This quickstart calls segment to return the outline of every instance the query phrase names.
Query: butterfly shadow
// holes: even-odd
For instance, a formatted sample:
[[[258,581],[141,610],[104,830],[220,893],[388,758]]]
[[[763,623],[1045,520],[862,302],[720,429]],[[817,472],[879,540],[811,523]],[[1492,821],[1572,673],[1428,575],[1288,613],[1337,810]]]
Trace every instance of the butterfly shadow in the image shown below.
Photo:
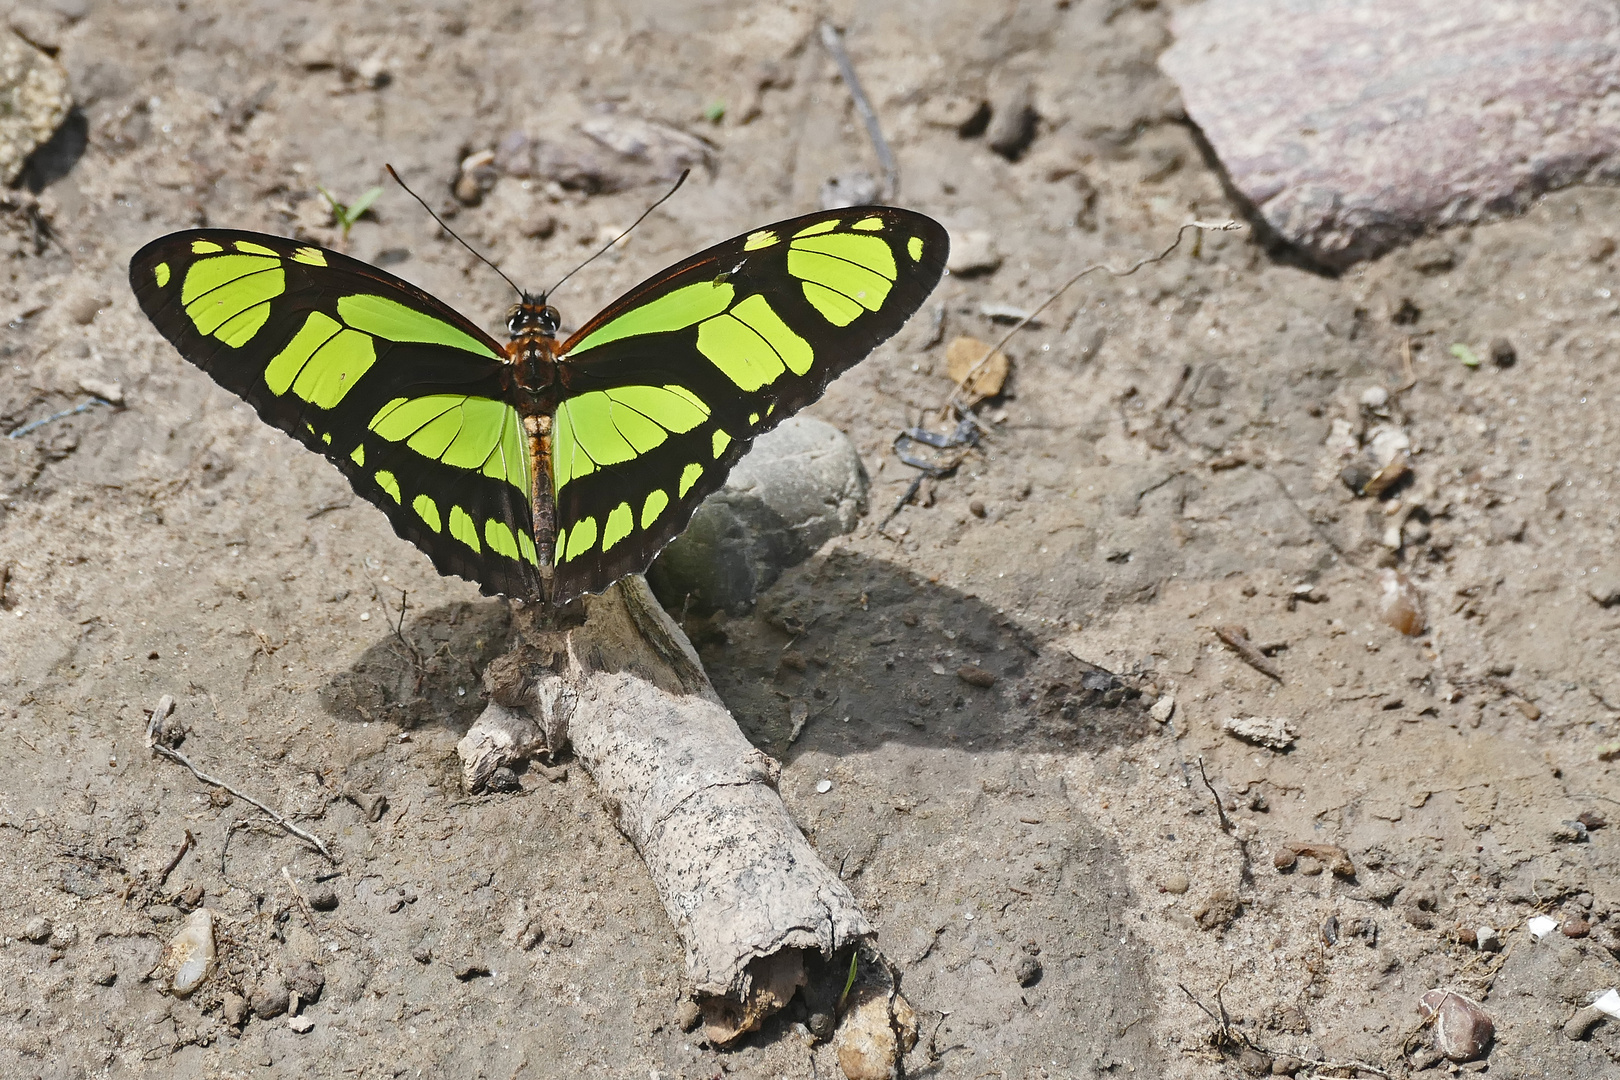
[[[318,693],[323,706],[335,718],[358,722],[385,721],[406,730],[435,722],[461,736],[476,719],[487,703],[482,674],[489,662],[507,650],[511,633],[511,612],[505,600],[491,599],[442,605],[405,618],[372,645],[347,669],[330,675]]]
[[[1014,619],[974,595],[933,583],[901,566],[848,551],[834,551],[794,568],[762,595],[751,616],[688,621],[709,676],[750,740],[771,754],[788,762],[809,749],[834,754],[862,753],[890,742],[981,750],[1094,751],[1136,741],[1156,728],[1140,696],[1146,679],[1107,671],[1041,639]]]

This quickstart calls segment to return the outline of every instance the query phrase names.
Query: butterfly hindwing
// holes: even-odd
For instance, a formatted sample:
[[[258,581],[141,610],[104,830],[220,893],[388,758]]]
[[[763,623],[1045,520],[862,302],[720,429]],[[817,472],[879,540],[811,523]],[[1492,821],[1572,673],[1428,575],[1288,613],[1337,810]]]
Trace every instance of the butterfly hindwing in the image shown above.
[[[819,397],[830,382],[899,330],[939,282],[948,255],[949,237],[939,223],[913,212],[888,207],[859,207],[817,213],[767,226],[699,253],[638,286],[584,326],[560,349],[562,394],[553,426],[551,473],[558,525],[552,598],[559,603],[603,588],[627,572],[643,571],[660,549],[684,528],[698,504],[719,487],[755,438]]]
[[[438,571],[477,581],[484,590],[535,599],[543,596],[530,511],[531,461],[521,421],[508,401],[508,371],[504,350],[475,325],[415,286],[339,253],[279,237],[227,230],[196,230],[164,236],[143,248],[131,261],[131,283],[143,311],[184,356],[252,405],[262,418],[338,465],[358,493],[383,509],[398,533],[428,554]]]

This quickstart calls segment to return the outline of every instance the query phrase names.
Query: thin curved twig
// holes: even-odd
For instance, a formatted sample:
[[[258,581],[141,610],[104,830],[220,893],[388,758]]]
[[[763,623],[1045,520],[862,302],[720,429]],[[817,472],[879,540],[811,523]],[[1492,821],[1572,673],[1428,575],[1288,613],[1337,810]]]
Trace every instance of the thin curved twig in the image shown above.
[[[1222,222],[1191,221],[1178,228],[1174,242],[1157,255],[1145,257],[1123,270],[1116,270],[1103,263],[1091,264],[1070,278],[1037,307],[1022,318],[995,344],[989,347],[983,356],[957,381],[941,410],[942,415],[952,408],[959,408],[958,396],[989,360],[1014,336],[1081,279],[1094,271],[1103,270],[1115,277],[1131,276],[1144,266],[1163,261],[1179,248],[1188,230],[1205,231],[1235,231],[1244,227],[1241,223],[1230,220]]]

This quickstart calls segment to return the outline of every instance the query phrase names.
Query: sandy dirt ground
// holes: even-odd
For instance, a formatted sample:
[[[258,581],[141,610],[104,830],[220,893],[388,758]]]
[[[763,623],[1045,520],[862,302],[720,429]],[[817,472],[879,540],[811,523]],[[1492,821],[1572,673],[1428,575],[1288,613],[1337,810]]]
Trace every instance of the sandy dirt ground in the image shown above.
[[[1166,5],[1141,0],[887,5],[227,3],[77,0],[25,14],[72,75],[85,147],[40,193],[7,193],[0,237],[0,419],[6,432],[87,400],[82,379],[119,384],[124,398],[0,444],[0,1074],[14,1076],[823,1077],[840,1073],[798,1002],[735,1050],[718,1050],[682,1027],[681,951],[643,868],[578,770],[525,773],[519,794],[466,797],[452,747],[483,705],[482,668],[507,646],[507,606],[436,574],[341,478],[180,359],[139,314],[125,280],[128,256],[157,234],[205,222],[340,242],[316,187],[353,200],[388,163],[446,205],[462,159],[518,134],[577,147],[580,123],[657,120],[703,139],[692,182],[556,298],[570,327],[661,265],[758,224],[818,208],[824,182],[877,164],[815,25],[837,21],[898,156],[904,202],[1000,255],[997,269],[949,277],[908,330],[838,382],[811,412],[851,434],[874,481],[863,525],[785,576],[749,614],[685,619],[712,677],[752,739],[784,762],[783,799],[865,905],[923,1023],[907,1075],[971,1078],[1209,1077],[1272,1069],[1327,1076],[1439,1074],[1416,1003],[1436,986],[1477,998],[1496,1023],[1489,1077],[1599,1077],[1620,1063],[1620,1021],[1571,1039],[1562,1029],[1595,992],[1620,984],[1620,606],[1616,496],[1620,198],[1605,188],[1554,193],[1522,218],[1439,235],[1333,279],[1267,256],[1246,232],[1212,236],[1129,278],[1090,277],[1009,345],[1015,369],[981,448],[880,533],[875,526],[914,475],[891,455],[892,436],[945,398],[947,341],[999,334],[983,305],[1032,306],[1089,261],[1125,263],[1166,246],[1184,220],[1236,215],[1154,58],[1168,43]],[[600,154],[586,187],[502,174],[453,224],[522,283],[545,286],[651,201],[661,167]],[[346,242],[497,329],[510,293],[393,189]],[[166,693],[197,766],[279,807],[334,848],[336,866],[143,745],[146,713]],[[185,1001],[145,977],[189,909],[218,913],[219,970]],[[1041,121],[1016,162],[953,130],[964,100],[1010,101],[1028,85]],[[1382,498],[1358,497],[1338,478],[1368,438],[1408,438],[1413,474]],[[1407,637],[1379,617],[1386,569],[1409,581],[1427,630]],[[1275,750],[1224,733],[1227,718],[1285,719],[1294,741]],[[309,1000],[298,1020],[240,1015],[280,979]],[[1243,661],[1215,632],[1238,625],[1279,678]],[[987,688],[956,675],[969,662],[997,676]],[[1538,913],[1560,925],[1537,941],[1523,927]],[[1511,367],[1488,357],[1497,337],[1516,351]]]

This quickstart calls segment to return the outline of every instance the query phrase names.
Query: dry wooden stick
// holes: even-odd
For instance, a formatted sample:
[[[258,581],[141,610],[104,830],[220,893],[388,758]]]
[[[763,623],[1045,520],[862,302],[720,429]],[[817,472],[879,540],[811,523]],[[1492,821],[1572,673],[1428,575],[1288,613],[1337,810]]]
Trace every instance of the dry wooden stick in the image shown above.
[[[184,754],[158,741],[157,726],[171,714],[174,708],[174,698],[164,694],[151,714],[146,733],[146,745],[153,753],[183,765],[201,782],[221,789],[261,810],[286,831],[310,844],[335,865],[338,861],[319,838],[295,825],[278,812],[260,800],[237,789],[225,782],[200,771]]]

